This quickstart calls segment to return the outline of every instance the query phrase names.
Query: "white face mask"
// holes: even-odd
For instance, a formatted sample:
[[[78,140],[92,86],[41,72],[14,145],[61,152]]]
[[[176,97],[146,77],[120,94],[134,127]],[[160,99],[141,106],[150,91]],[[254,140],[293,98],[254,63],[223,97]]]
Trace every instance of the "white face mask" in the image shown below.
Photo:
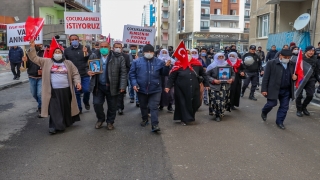
[[[153,56],[153,53],[145,53],[144,56],[146,59],[150,59],[153,58],[154,54]]]
[[[294,55],[295,54],[298,54],[299,50],[293,50]]]
[[[119,53],[121,53],[121,49],[120,48],[116,48],[115,47],[114,52]]]
[[[290,61],[290,59],[286,59],[282,58],[280,61],[281,63],[286,64]]]
[[[62,54],[54,54],[53,58],[58,61],[60,61],[62,58]]]
[[[234,57],[229,57],[230,61],[234,62],[234,61],[238,60]]]

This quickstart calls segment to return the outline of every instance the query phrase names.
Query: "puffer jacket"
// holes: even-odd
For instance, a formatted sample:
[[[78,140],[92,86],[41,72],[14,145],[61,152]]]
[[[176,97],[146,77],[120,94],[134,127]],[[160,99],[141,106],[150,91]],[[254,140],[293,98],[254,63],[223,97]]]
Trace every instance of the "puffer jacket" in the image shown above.
[[[126,63],[124,58],[121,54],[115,53],[111,50],[107,59],[108,63],[107,69],[108,67],[108,79],[109,77],[111,95],[114,96],[120,94],[120,89],[121,89],[125,90],[127,85],[127,78]],[[99,85],[99,75],[95,75],[91,77],[90,84],[90,92],[91,92],[95,93]],[[100,59],[100,63],[103,64],[101,57],[101,55],[99,52],[98,54],[92,53],[89,59],[91,60],[94,59]]]
[[[132,86],[138,86],[139,88],[139,93],[148,94],[150,94],[157,93],[162,91],[161,76],[168,76],[169,74],[170,68],[169,66],[165,66],[165,61],[159,59],[155,57],[149,60],[143,57],[137,58],[139,59],[134,60],[131,66],[129,74],[130,81]]]
[[[9,56],[9,59],[11,63],[20,63],[22,62],[22,58],[24,54],[22,48],[18,46],[15,50],[13,47],[10,48],[8,56]]]

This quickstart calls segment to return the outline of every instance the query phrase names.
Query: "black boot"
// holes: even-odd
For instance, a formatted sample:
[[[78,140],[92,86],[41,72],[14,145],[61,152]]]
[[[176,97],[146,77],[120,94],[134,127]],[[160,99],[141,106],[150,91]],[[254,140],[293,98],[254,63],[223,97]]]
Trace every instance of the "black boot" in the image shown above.
[[[303,117],[302,110],[302,108],[297,108],[296,116],[297,115],[299,117]]]
[[[242,90],[240,96],[241,97],[243,97],[245,92],[246,91]]]
[[[310,114],[306,108],[303,108],[302,111],[304,115],[309,116],[310,116]]]
[[[143,127],[144,127],[148,125],[148,120],[141,120],[143,121],[139,124]]]
[[[256,101],[258,100],[254,97],[254,93],[251,93],[249,97],[250,100]]]

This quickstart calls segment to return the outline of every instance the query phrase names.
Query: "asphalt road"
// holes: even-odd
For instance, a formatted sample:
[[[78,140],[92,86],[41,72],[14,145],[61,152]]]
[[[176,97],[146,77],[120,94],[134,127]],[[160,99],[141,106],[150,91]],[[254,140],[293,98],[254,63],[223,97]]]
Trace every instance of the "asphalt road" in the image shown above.
[[[172,114],[165,111],[160,111],[160,126],[162,130],[160,134],[152,134],[150,126],[144,128],[139,126],[140,118],[140,111],[126,99],[124,115],[116,117],[115,130],[109,131],[104,128],[97,130],[93,128],[96,120],[93,110],[85,111],[81,116],[81,121],[76,123],[64,132],[52,136],[48,134],[48,118],[36,119],[36,103],[32,98],[29,91],[29,84],[22,84],[11,88],[0,91],[0,180],[14,179],[35,179],[39,180],[74,179],[140,180],[151,180],[155,179],[166,180],[175,179],[179,180],[226,179],[276,179],[293,180],[320,179],[320,124],[319,107],[310,104],[309,109],[313,114],[309,117],[298,118],[295,114],[294,103],[291,103],[290,111],[285,122],[286,130],[280,130],[275,125],[275,108],[268,116],[267,122],[263,122],[260,117],[261,109],[266,100],[258,94],[258,102],[249,101],[247,95],[242,99],[240,108],[226,115],[222,122],[215,122],[208,114],[208,106],[202,106],[198,113],[196,122],[189,126],[183,126],[172,121]]]

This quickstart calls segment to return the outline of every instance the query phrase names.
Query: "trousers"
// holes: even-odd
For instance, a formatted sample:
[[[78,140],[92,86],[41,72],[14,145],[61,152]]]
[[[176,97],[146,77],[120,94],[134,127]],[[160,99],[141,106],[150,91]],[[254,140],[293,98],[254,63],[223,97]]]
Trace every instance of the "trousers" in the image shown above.
[[[278,100],[276,99],[267,99],[267,102],[263,108],[262,111],[264,114],[268,114],[277,104],[277,102],[279,99],[280,105],[277,112],[276,123],[279,124],[283,124],[284,121],[286,117],[289,106],[291,91],[290,89],[280,89],[278,97]]]
[[[20,71],[21,63],[11,63],[10,61],[11,70],[15,78],[16,77],[20,77]]]
[[[306,97],[303,102],[302,104],[303,93],[303,89],[302,91],[298,96],[296,99],[296,107],[298,111],[302,111],[302,109],[307,107],[308,104],[312,101],[315,91],[315,87],[316,81],[314,80],[310,81],[308,81],[305,86],[304,89],[306,92]]]
[[[80,111],[82,110],[81,93],[83,93],[83,103],[85,104],[89,104],[90,94],[90,90],[89,92],[90,86],[90,77],[81,77],[81,82],[82,90],[78,91],[75,87],[75,91],[78,107]]]
[[[138,95],[142,117],[143,120],[148,120],[148,112],[150,108],[151,120],[151,122],[152,126],[157,125],[158,125],[159,121],[158,120],[158,106],[160,102],[161,94],[161,92],[157,93],[149,94],[145,94],[137,92]]]
[[[31,78],[30,76],[29,80],[30,86],[30,91],[35,100],[37,101],[38,105],[38,109],[41,109],[41,105],[42,103],[41,99],[42,85],[42,78]]]
[[[259,78],[259,73],[257,72],[247,72],[246,75],[247,73],[247,77],[248,78],[244,79],[244,82],[242,88],[242,92],[243,94],[250,83],[251,81],[251,86],[250,95],[253,95],[255,91],[258,84]]]

